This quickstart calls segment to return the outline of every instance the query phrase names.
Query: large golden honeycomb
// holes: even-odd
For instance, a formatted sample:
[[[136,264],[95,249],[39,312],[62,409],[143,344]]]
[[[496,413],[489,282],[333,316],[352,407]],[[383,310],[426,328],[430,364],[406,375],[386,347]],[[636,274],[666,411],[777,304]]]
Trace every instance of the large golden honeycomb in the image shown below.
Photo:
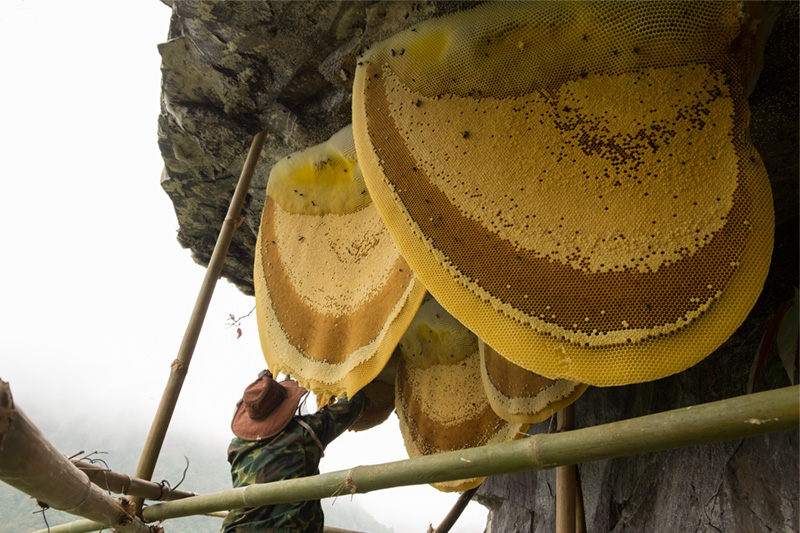
[[[372,47],[359,61],[354,85],[353,128],[360,167],[377,209],[406,260],[425,286],[448,311],[511,362],[540,375],[603,386],[649,381],[678,372],[703,359],[730,336],[750,310],[762,288],[770,260],[774,225],[771,192],[764,167],[748,136],[749,113],[743,86],[754,70],[754,31],[759,22],[748,5],[736,2],[576,2],[491,2],[461,13],[424,22]]]
[[[324,143],[290,155],[277,162],[271,170],[257,243],[254,271],[257,319],[262,347],[268,366],[273,373],[284,372],[321,397],[353,395],[381,372],[422,301],[425,291],[399,252],[373,205],[364,185],[353,145],[352,129],[348,126]]]

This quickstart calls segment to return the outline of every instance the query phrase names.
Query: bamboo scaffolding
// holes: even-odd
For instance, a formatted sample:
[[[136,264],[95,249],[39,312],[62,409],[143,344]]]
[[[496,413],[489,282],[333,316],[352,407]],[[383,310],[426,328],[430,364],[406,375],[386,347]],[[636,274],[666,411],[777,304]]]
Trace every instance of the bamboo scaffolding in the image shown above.
[[[104,525],[88,520],[80,520],[35,531],[32,533],[88,533],[104,529]],[[324,526],[323,533],[361,533],[361,532],[333,527]]]
[[[480,487],[480,485],[478,486],[463,492],[461,494],[451,509],[437,528],[433,530],[433,533],[448,533],[452,527],[456,522]]]
[[[536,469],[548,469],[563,465],[595,461],[688,446],[745,438],[800,427],[800,385],[715,402],[562,433],[536,435],[520,440],[371,466],[358,466],[352,469],[303,478],[260,484],[148,506],[142,512],[147,522],[224,510],[318,499],[349,492],[353,494],[400,486],[432,483]]]
[[[181,390],[209,305],[235,230],[241,223],[240,215],[258,159],[266,137],[266,131],[262,131],[254,137],[224,220],[192,313],[176,358],[171,365],[171,371],[134,476],[147,481],[151,480],[159,454]],[[140,496],[132,498],[138,511],[144,501]]]
[[[19,407],[15,406],[8,383],[0,380],[0,479],[8,484],[53,508],[96,521],[104,527],[112,527],[124,533],[148,533],[152,530],[133,514],[134,507],[127,499],[116,500],[94,485],[85,474],[76,467],[50,443]]]
[[[93,483],[103,489],[119,494],[144,498],[159,501],[171,501],[194,496],[198,493],[172,488],[161,484],[143,480],[120,473],[98,466],[87,461],[73,462],[77,468],[85,473]]]
[[[556,533],[576,533],[576,507],[577,489],[576,485],[577,467],[574,463],[557,467],[556,472]],[[572,431],[575,425],[574,403],[557,412],[557,432]]]

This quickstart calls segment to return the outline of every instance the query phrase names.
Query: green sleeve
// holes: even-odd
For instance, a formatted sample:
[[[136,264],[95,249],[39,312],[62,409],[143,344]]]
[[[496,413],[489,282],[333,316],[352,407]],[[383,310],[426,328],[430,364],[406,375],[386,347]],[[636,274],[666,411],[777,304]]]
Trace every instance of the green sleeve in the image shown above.
[[[370,403],[363,391],[360,391],[354,395],[352,399],[342,399],[331,405],[324,407],[311,416],[312,420],[308,421],[312,426],[318,437],[324,446],[326,446],[345,431],[361,417]]]

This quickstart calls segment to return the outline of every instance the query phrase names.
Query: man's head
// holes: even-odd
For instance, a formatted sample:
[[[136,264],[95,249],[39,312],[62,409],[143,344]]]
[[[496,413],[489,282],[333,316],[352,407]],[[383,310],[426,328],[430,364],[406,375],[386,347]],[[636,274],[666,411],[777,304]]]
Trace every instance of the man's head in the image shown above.
[[[265,370],[259,374],[258,379],[249,385],[245,390],[242,398],[238,403],[230,428],[237,437],[247,440],[260,440],[274,436],[282,430],[292,418],[302,397],[307,391],[292,380],[287,380],[280,382],[275,381],[269,371]]]

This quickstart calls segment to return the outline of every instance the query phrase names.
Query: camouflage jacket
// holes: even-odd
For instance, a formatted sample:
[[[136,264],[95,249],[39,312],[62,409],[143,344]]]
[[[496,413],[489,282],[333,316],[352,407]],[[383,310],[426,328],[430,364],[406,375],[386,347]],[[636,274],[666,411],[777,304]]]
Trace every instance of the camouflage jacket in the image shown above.
[[[322,451],[308,431],[297,422],[298,417],[311,427],[323,446],[327,445],[352,425],[365,412],[368,402],[363,393],[358,393],[350,400],[340,400],[334,404],[323,408],[313,415],[295,416],[281,433],[269,439],[249,441],[234,437],[228,449],[228,461],[231,465],[232,482],[234,488],[260,483],[297,478],[318,474]],[[324,520],[321,504],[317,501],[285,503],[231,511],[223,522],[222,531],[226,533],[262,532],[271,528],[274,533],[322,533]]]

